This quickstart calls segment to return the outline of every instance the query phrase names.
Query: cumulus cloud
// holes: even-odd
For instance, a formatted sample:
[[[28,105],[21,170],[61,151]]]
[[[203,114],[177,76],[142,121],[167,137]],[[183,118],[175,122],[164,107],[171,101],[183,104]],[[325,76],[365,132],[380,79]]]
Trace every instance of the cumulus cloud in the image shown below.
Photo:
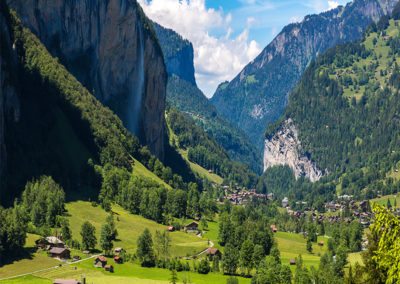
[[[237,35],[233,37],[234,31],[230,25],[232,21],[232,15],[224,13],[222,9],[217,10],[206,7],[205,0],[138,0],[148,17],[160,24],[166,27],[174,30],[192,42],[194,47],[195,52],[194,57],[196,73],[196,79],[199,86],[209,98],[211,96],[220,82],[233,79],[234,76],[239,73],[244,66],[258,55],[261,50],[257,42],[249,39],[249,28],[255,23],[255,18],[248,18],[246,27]]]
[[[333,9],[339,6],[339,5],[338,1],[333,1],[329,0],[328,3],[329,9]]]

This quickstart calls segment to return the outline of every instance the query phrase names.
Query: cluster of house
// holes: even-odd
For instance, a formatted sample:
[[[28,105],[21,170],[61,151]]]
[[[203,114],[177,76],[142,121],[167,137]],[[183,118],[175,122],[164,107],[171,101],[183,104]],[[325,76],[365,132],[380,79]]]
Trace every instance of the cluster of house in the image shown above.
[[[108,259],[104,255],[100,255],[95,258],[93,263],[94,267],[103,269],[106,271],[110,272],[114,272],[114,267],[113,265],[108,263]],[[115,248],[114,251],[114,255],[113,260],[115,264],[121,264],[123,263],[123,259],[122,254],[124,251],[124,249],[122,248]]]
[[[70,254],[70,250],[65,246],[64,242],[57,237],[53,236],[49,236],[35,241],[36,247],[47,251],[49,256],[55,258],[62,260],[71,258]]]
[[[267,200],[272,200],[274,196],[273,197],[273,193],[268,194],[264,194],[256,193],[255,189],[253,189],[249,191],[245,190],[239,190],[233,193],[229,193],[229,191],[225,189],[225,193],[224,200],[229,200],[232,204],[236,205],[240,205],[245,204],[252,200],[252,199]]]

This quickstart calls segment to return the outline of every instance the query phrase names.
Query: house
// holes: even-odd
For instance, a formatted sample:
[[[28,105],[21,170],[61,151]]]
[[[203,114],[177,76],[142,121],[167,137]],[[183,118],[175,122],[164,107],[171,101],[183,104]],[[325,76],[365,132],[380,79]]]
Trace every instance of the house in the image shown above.
[[[114,267],[111,265],[105,265],[104,267],[105,271],[107,271],[113,273],[114,271]]]
[[[58,238],[54,236],[47,236],[49,237],[39,239],[35,241],[37,247],[40,248],[49,250],[50,249],[54,247],[64,248],[65,246],[64,242],[62,241]]]
[[[278,230],[276,226],[277,225],[272,224],[270,227],[272,232],[275,233],[278,231]]]
[[[83,282],[73,279],[55,279],[53,282],[53,284],[80,284]]]
[[[123,262],[123,258],[118,255],[114,256],[114,262],[118,264],[122,264]]]
[[[318,244],[318,246],[322,246],[320,247],[324,246],[324,241],[319,241]]]
[[[66,248],[54,247],[50,249],[49,254],[50,256],[54,258],[65,259],[69,259],[70,257],[70,250]]]
[[[220,258],[221,258],[222,254],[219,249],[215,248],[210,248],[212,247],[208,248],[206,251],[206,254],[211,257],[215,257],[216,256]]]
[[[103,256],[99,256],[95,258],[94,262],[94,266],[98,268],[102,268],[106,266],[107,264],[107,258]]]
[[[187,232],[195,232],[197,233],[199,229],[198,230],[198,226],[199,226],[197,222],[192,222],[190,223],[185,226],[184,225],[184,230]]]
[[[292,265],[296,265],[296,260],[294,259],[290,259],[289,264]]]
[[[283,197],[285,198],[282,200],[282,207],[285,208],[289,205],[289,201],[287,197]]]
[[[118,255],[119,254],[124,251],[124,249],[120,247],[118,247],[114,249],[114,253]]]
[[[173,226],[168,226],[167,229],[169,232],[174,232],[175,231],[175,227]]]

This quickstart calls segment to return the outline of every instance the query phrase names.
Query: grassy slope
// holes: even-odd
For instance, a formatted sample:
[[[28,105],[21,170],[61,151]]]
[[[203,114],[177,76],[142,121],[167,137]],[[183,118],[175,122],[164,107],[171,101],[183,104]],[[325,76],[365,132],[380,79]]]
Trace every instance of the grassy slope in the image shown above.
[[[217,184],[221,184],[223,183],[223,179],[222,177],[218,175],[213,173],[209,173],[208,170],[195,163],[191,162],[188,158],[188,155],[187,150],[179,149],[178,150],[179,152],[184,159],[189,163],[191,170],[197,174],[201,177],[206,179]],[[171,129],[169,125],[167,125],[169,134],[170,142],[171,143],[173,141],[177,139],[176,136]]]
[[[120,241],[115,242],[114,247],[122,247],[131,253],[135,253],[137,237],[142,233],[145,228],[148,228],[154,236],[156,230],[166,230],[165,226],[137,215],[130,214],[125,210],[118,206],[113,206],[113,210],[120,221],[116,220],[116,224],[119,235],[118,238]],[[80,229],[83,222],[88,221],[92,223],[96,228],[96,235],[99,240],[101,227],[105,221],[107,213],[99,207],[93,207],[90,202],[77,201],[79,202],[68,203],[66,207],[70,216],[69,219],[73,236],[74,239],[81,240]],[[186,256],[187,254],[192,255],[202,250],[207,247],[207,241],[191,234],[187,234],[183,232],[174,232],[170,234],[172,241],[171,254],[174,256]]]
[[[133,173],[138,176],[148,178],[153,180],[159,183],[169,189],[172,189],[170,185],[169,185],[164,181],[148,169],[140,162],[138,160],[134,159]]]

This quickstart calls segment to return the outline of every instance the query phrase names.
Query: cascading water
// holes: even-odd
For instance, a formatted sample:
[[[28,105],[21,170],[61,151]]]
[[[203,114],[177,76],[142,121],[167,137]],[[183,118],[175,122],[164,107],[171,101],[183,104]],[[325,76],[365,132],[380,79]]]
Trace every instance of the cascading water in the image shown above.
[[[127,120],[126,124],[128,129],[137,136],[139,137],[141,129],[140,130],[142,103],[144,92],[144,41],[143,30],[141,26],[137,24],[138,44],[139,42],[137,53],[137,64],[135,70],[135,79],[132,83],[132,88],[128,98],[128,102],[126,108]]]

